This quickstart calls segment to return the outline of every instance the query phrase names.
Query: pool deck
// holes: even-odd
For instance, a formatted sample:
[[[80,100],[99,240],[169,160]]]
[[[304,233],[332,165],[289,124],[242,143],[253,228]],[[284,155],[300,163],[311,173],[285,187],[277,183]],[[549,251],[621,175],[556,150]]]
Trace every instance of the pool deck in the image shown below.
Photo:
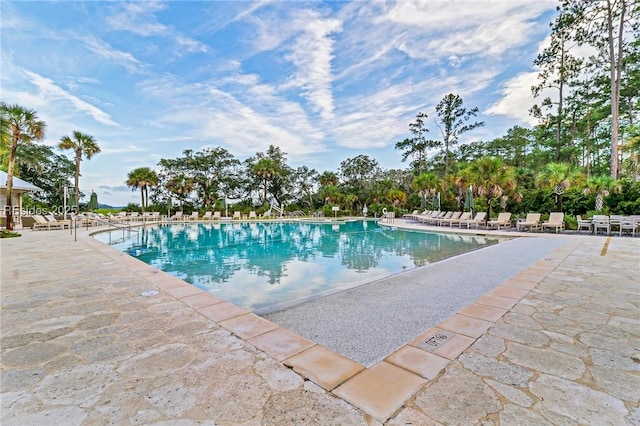
[[[86,230],[79,230],[76,242],[68,231],[22,231],[23,237],[0,240],[1,344],[1,424],[6,425],[64,424],[281,425],[319,424],[324,425],[551,424],[640,425],[640,238],[575,235],[533,234],[541,238],[559,239],[563,242],[485,294],[368,368],[319,344],[198,289],[91,238]],[[430,228],[396,219],[394,226]],[[505,259],[495,258],[495,269]]]

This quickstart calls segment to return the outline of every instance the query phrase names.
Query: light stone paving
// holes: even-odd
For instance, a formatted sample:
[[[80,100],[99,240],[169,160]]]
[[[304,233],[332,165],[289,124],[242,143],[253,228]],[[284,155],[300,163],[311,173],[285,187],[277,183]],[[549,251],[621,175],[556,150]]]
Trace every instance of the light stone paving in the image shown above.
[[[569,242],[368,369],[328,349],[154,269],[79,232],[77,241],[66,231],[23,231],[23,237],[0,240],[1,342],[1,425],[171,424],[176,425],[307,425],[407,424],[516,425],[639,425],[640,419],[640,238],[562,235]]]

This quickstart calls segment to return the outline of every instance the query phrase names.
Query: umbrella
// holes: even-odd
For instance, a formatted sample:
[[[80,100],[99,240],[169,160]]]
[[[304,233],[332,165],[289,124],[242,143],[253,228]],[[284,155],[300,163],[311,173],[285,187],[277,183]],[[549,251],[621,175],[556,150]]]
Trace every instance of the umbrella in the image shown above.
[[[67,207],[68,211],[77,213],[76,203],[75,198],[75,192],[73,191],[67,191],[68,195],[67,200]]]
[[[440,194],[439,192],[433,196],[432,206],[434,209],[435,210],[440,210]]]
[[[167,204],[168,216],[171,217],[172,202],[172,198],[170,196],[167,200]]]
[[[467,190],[466,196],[465,199],[465,206],[464,204],[465,209],[468,209],[472,213],[475,206],[475,202],[474,202],[472,186],[470,186]]]
[[[89,209],[87,210],[93,211],[97,209],[98,209],[98,198],[96,193],[92,190],[91,197],[90,195],[90,200],[87,207]]]

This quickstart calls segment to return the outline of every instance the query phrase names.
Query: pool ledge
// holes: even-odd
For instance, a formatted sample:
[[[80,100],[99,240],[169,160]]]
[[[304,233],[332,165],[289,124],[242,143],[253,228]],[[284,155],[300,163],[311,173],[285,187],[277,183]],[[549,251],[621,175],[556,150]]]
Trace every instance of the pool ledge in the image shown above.
[[[384,422],[390,418],[428,382],[435,379],[459,356],[562,262],[577,245],[577,241],[571,241],[445,320],[424,332],[377,363],[367,368],[337,352],[325,347],[222,299],[216,297],[194,286],[100,242],[90,239],[100,250],[120,261],[125,257],[125,265],[138,274],[153,277],[152,281],[156,286],[232,333],[285,364],[302,376],[356,407],[380,422]],[[415,229],[411,224],[398,220],[390,226]],[[514,237],[512,232],[488,231],[489,235]],[[437,226],[430,231],[442,231]],[[462,230],[472,234],[478,233]]]

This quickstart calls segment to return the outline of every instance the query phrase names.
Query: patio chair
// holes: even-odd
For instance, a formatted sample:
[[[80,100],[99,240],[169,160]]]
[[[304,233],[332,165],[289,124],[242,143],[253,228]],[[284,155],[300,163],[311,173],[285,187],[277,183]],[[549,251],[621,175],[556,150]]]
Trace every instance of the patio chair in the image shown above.
[[[454,224],[458,225],[461,221],[463,221],[471,219],[471,212],[464,212],[457,218],[453,219],[453,218],[448,221],[448,223],[451,228]]]
[[[594,233],[597,235],[599,230],[607,231],[606,232],[607,235],[610,235],[611,231],[611,228],[609,220],[609,216],[605,215],[594,215],[592,219]]]
[[[635,237],[636,230],[640,230],[640,216],[629,216],[627,217],[623,217],[620,222],[619,229],[619,236],[623,236],[622,235],[624,231],[630,231],[632,236]]]
[[[129,216],[127,218],[128,221],[137,221],[139,217],[139,213],[137,212],[130,212]]]
[[[585,229],[589,231],[589,233],[593,233],[593,224],[591,220],[587,219],[582,219],[581,215],[577,215],[576,217],[577,221],[577,231],[579,234],[581,230]]]
[[[516,231],[520,231],[527,228],[531,231],[538,229],[540,225],[540,221],[541,213],[528,213],[525,219],[516,223]]]
[[[197,211],[193,211],[190,216],[189,215],[187,219],[190,221],[192,220],[196,221],[199,220],[199,212]]]
[[[497,230],[500,230],[500,227],[511,227],[511,212],[501,212],[496,219],[489,220],[486,224],[489,229],[496,227]]]
[[[249,220],[257,220],[257,216],[255,211],[250,211],[249,214]]]
[[[32,216],[35,221],[32,228],[34,230],[40,230],[44,229],[48,230],[55,229],[63,229],[63,225],[60,223],[51,222],[46,220],[43,216],[39,215],[34,215]]]
[[[56,224],[60,224],[63,228],[63,229],[67,228],[71,229],[71,221],[69,220],[58,220],[52,215],[54,214],[47,214],[49,215],[45,215],[45,219],[50,222]]]
[[[213,213],[212,220],[221,220],[221,213],[220,211],[216,211]]]
[[[564,230],[564,213],[560,212],[551,212],[548,221],[542,223],[541,228],[543,232],[549,228],[554,229],[556,233]]]
[[[609,217],[610,231],[613,232],[615,228],[615,230],[619,231],[621,222],[624,218],[624,216],[622,215],[610,215]]]
[[[459,223],[459,228],[462,228],[464,224],[465,226],[466,224],[467,229],[471,229],[471,225],[477,229],[481,223],[482,224],[485,220],[486,216],[486,212],[477,212],[475,217],[473,219],[461,220]]]
[[[172,216],[171,216],[170,220],[173,221],[182,221],[183,219],[183,213],[182,211],[178,211]]]
[[[202,220],[212,220],[212,212],[210,211],[206,211],[202,217]]]
[[[238,211],[234,211],[232,219],[235,220],[241,220],[241,213]]]

